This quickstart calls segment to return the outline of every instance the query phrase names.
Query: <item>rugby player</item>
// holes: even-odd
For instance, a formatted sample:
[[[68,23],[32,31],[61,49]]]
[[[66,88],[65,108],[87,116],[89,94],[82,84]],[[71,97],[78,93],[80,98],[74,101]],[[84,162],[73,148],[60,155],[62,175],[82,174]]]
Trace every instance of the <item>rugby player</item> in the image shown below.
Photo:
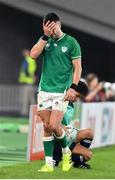
[[[43,20],[43,28],[44,34],[39,40],[33,47],[30,54],[32,58],[36,59],[41,53],[43,58],[43,65],[41,78],[39,86],[38,101],[38,113],[42,120],[44,125],[44,137],[43,137],[45,156],[45,165],[38,171],[45,172],[50,172],[54,171],[53,162],[53,158],[54,138],[53,133],[59,141],[61,145],[62,149],[63,157],[62,170],[67,171],[71,168],[72,164],[71,159],[71,152],[68,146],[67,139],[65,131],[61,126],[61,122],[66,111],[69,101],[74,102],[76,97],[76,88],[80,79],[82,70],[81,65],[81,52],[79,44],[75,38],[61,31],[61,23],[59,18],[57,14],[53,13],[48,13]]]

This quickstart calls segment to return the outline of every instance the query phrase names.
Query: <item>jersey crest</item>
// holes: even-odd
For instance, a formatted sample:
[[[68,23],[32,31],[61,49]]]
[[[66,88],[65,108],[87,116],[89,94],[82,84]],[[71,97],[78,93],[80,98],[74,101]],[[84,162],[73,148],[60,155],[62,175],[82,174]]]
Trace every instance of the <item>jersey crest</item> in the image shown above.
[[[64,54],[67,50],[67,46],[66,48],[65,46],[61,48],[61,49]]]

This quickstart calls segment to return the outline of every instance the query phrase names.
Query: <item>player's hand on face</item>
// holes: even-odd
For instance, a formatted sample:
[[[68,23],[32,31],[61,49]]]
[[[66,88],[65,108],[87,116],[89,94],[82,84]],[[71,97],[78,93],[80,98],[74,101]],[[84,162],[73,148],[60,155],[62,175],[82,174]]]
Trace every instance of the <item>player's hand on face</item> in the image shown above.
[[[76,101],[76,91],[74,89],[70,88],[71,89],[67,89],[69,90],[67,91],[65,96],[64,99],[65,101],[69,101],[74,102]]]
[[[48,21],[45,25],[43,22],[43,30],[45,35],[50,37],[53,32],[55,29],[55,22],[51,21],[53,22]]]

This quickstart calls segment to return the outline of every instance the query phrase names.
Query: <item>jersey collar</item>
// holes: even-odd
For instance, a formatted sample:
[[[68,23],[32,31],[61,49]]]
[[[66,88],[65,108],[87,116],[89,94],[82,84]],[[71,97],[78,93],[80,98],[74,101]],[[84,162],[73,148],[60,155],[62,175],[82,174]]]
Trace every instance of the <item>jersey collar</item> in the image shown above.
[[[65,34],[64,32],[63,34],[57,41],[57,42],[61,40],[62,39],[64,39],[62,38],[66,35]]]

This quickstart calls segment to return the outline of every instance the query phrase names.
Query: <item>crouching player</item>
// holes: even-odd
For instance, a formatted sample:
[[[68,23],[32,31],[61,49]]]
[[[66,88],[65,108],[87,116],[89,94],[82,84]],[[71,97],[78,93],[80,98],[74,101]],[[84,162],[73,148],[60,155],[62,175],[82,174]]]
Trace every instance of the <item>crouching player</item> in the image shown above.
[[[64,117],[62,121],[62,125],[66,133],[68,141],[68,144],[72,152],[72,157],[73,165],[74,167],[85,168],[90,168],[90,165],[85,163],[91,159],[92,155],[92,153],[90,149],[89,149],[93,139],[93,134],[92,130],[88,128],[89,129],[77,129],[74,122],[71,120],[73,115],[74,109],[74,105],[73,103],[69,103],[67,110]],[[55,139],[55,144],[53,154],[53,158],[55,162],[55,164],[57,167],[62,158],[62,154],[61,147],[58,141],[56,140]],[[84,82],[80,81],[78,88],[78,96],[82,96],[82,97],[86,95],[87,90],[88,90],[86,85]]]

